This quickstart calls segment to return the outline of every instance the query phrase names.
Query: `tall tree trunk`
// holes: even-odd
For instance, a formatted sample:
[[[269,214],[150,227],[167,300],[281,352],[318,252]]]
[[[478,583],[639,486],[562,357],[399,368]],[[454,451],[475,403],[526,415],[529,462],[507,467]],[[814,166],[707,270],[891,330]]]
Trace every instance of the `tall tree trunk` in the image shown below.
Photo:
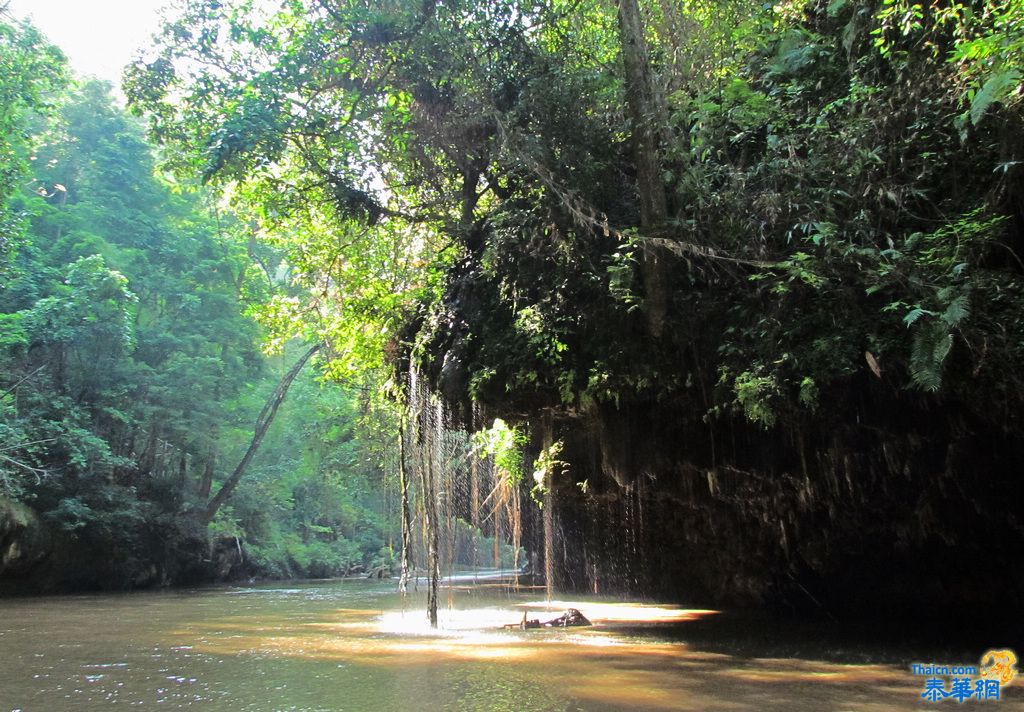
[[[179,490],[184,491],[187,485],[188,461],[188,453],[184,449],[179,452],[178,485]]]
[[[433,452],[423,445],[422,411],[420,412],[417,436],[420,441],[420,465],[419,470],[421,485],[421,495],[424,520],[427,555],[428,584],[427,608],[429,621],[432,628],[436,628],[438,621],[439,545],[439,527],[436,496],[434,484],[435,476],[433,461]]]
[[[663,225],[667,216],[667,204],[658,155],[658,134],[656,122],[660,114],[650,74],[649,54],[638,0],[618,0],[618,18],[621,48],[625,73],[625,87],[628,113],[631,124],[641,216],[641,232],[646,236],[654,236]],[[665,259],[658,260],[659,252],[653,245],[645,245],[640,266],[645,292],[645,311],[649,333],[657,339],[663,331],[668,299]]]
[[[555,480],[554,465],[550,471],[545,473],[542,514],[543,530],[543,547],[545,587],[546,599],[549,603],[553,600],[556,587],[555,577],[554,544],[555,531],[554,520],[555,494]],[[552,446],[554,439],[553,426],[550,416],[547,416],[543,424],[542,447],[546,450]]]
[[[211,445],[210,450],[205,463],[202,476],[199,484],[198,493],[199,497],[204,500],[208,498],[211,492],[216,462],[215,447]]]
[[[139,466],[140,470],[150,476],[154,475],[157,459],[157,452],[159,444],[159,433],[160,429],[158,423],[152,422],[145,448],[142,455],[139,459]]]
[[[470,522],[472,529],[471,539],[472,545],[472,565],[474,573],[474,583],[476,580],[476,575],[479,564],[479,546],[478,535],[481,531],[480,512],[480,457],[475,451],[470,457]],[[476,424],[474,416],[473,428],[475,433]]]
[[[228,500],[239,483],[251,461],[257,452],[263,439],[273,420],[278,408],[285,398],[290,387],[301,370],[308,361],[323,345],[319,343],[310,348],[282,378],[261,411],[256,421],[253,437],[248,449],[232,473],[208,504],[204,513],[204,523],[209,524],[223,505]]]
[[[399,582],[399,589],[402,594],[406,593],[413,566],[412,557],[412,525],[409,496],[409,483],[406,462],[405,444],[406,432],[406,417],[403,406],[403,414],[400,421],[399,434],[399,467],[401,498],[401,570]]]

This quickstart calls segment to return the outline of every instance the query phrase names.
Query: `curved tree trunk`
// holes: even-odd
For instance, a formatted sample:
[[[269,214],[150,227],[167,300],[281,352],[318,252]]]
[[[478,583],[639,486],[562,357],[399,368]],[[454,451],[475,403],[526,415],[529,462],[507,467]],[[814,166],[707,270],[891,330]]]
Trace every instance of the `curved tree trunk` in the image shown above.
[[[248,466],[258,450],[267,431],[271,425],[278,408],[285,398],[290,387],[299,373],[312,356],[321,348],[323,344],[319,343],[311,347],[282,378],[261,411],[256,421],[253,437],[248,449],[231,474],[207,505],[202,519],[207,526],[214,518],[219,510],[230,497],[242,478]]]

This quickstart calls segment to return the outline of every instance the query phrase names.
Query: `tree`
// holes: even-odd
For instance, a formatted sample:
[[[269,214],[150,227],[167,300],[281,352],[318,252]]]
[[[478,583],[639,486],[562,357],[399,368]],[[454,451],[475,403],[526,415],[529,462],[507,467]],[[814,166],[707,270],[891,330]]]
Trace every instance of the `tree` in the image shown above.
[[[285,398],[289,389],[301,370],[313,355],[321,349],[321,344],[315,344],[293,365],[280,381],[257,418],[251,442],[244,455],[231,474],[206,506],[203,518],[207,524],[213,520],[221,508],[228,500],[238,485],[251,461],[257,452],[271,424],[278,409]]]
[[[66,80],[65,60],[59,49],[45,41],[38,31],[26,22],[15,24],[9,21],[5,5],[0,5],[0,104],[0,277],[5,276],[11,253],[16,246],[21,225],[16,212],[10,210],[9,201],[28,172],[30,153],[29,126],[34,114],[47,110],[52,93],[60,89]]]
[[[655,237],[667,218],[667,205],[659,156],[658,127],[665,121],[652,84],[650,62],[644,23],[637,0],[618,0],[618,16],[622,58],[625,70],[625,91],[630,119],[636,166],[641,231]],[[641,253],[640,262],[645,290],[645,309],[647,316],[648,329],[653,337],[659,338],[663,330],[668,298],[666,279],[666,255],[660,259],[654,246],[647,246]]]
[[[241,3],[196,2],[168,26],[158,52],[129,70],[129,92],[155,137],[177,148],[169,166],[227,188],[283,252],[299,288],[276,299],[263,322],[283,339],[300,331],[328,343],[328,370],[351,380],[391,363],[396,392],[410,369],[446,399],[458,419],[483,407],[517,424],[555,418],[576,443],[576,466],[632,497],[642,483],[687,480],[690,492],[722,467],[763,475],[749,463],[750,452],[784,453],[756,483],[778,483],[795,461],[838,478],[826,422],[850,437],[884,439],[863,425],[865,408],[822,415],[821,402],[855,403],[867,392],[879,413],[903,407],[944,421],[946,433],[1002,432],[1001,464],[1020,446],[1011,433],[1021,411],[1021,162],[1017,7],[981,2],[982,13],[964,12],[961,4],[817,2],[758,4],[711,0],[602,3],[489,1],[333,5],[309,0],[254,18]],[[693,436],[685,453],[653,424],[667,422]],[[785,536],[776,553],[784,568],[796,564]],[[778,491],[761,484],[767,522]],[[898,423],[908,437],[919,420]],[[805,447],[805,432],[816,429],[817,441]]]
[[[65,549],[84,552],[66,574],[69,581],[103,581],[114,586],[178,575],[177,550],[192,536],[181,515],[196,495],[192,483],[216,456],[215,429],[229,417],[229,403],[258,366],[255,325],[240,314],[246,261],[244,248],[227,240],[214,219],[203,216],[196,194],[176,194],[153,176],[153,161],[137,126],[113,105],[103,84],[86,83],[39,132],[44,132],[29,189],[11,199],[14,210],[29,217],[23,245],[9,267],[11,277],[0,297],[0,318],[12,328],[0,354],[0,368],[6,391],[2,414],[7,459],[2,472],[6,493],[33,505],[54,528],[71,538]],[[95,561],[95,552],[114,545],[115,555],[103,562]]]

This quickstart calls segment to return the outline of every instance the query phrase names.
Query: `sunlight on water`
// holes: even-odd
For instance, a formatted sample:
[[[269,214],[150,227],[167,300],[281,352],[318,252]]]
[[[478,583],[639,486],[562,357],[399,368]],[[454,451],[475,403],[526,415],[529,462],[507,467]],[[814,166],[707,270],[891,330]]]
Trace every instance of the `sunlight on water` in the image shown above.
[[[729,653],[687,640],[688,625],[715,623],[719,615],[714,611],[593,599],[543,601],[530,589],[518,594],[499,587],[447,589],[452,605],[441,612],[440,630],[430,630],[418,596],[402,601],[388,585],[353,582],[310,586],[201,591],[193,593],[0,601],[0,711],[101,710],[115,703],[131,706],[254,712],[293,710],[300,712],[395,710],[414,706],[440,710],[598,712],[613,710],[783,710],[793,712],[827,709],[859,711],[929,709],[920,699],[921,680],[908,674],[905,665],[857,664],[800,657],[759,656],[754,649]],[[579,609],[595,624],[590,627],[519,630],[522,615],[548,621],[570,607]],[[998,709],[1021,709],[1011,689]]]
[[[545,601],[524,603],[520,605],[532,611],[539,610],[552,611],[556,614],[569,608],[585,609],[589,619],[596,623],[666,623],[692,620],[717,613],[712,610],[692,609],[625,602],[605,602],[582,600],[557,600],[549,602]]]
[[[198,628],[214,631],[239,631],[240,635],[203,640],[197,649],[215,654],[235,654],[256,650],[286,656],[333,658],[379,665],[425,662],[445,658],[464,660],[512,659],[557,659],[567,655],[585,656],[597,653],[590,649],[615,647],[644,656],[667,655],[680,647],[614,635],[615,625],[681,622],[716,613],[711,611],[638,604],[585,601],[526,601],[505,607],[455,608],[440,611],[438,629],[432,629],[422,611],[402,610],[371,611],[356,609],[334,609],[329,620],[307,622],[297,629],[283,630],[280,621],[272,617],[249,621],[236,615],[231,622],[215,620]],[[569,608],[585,608],[595,626],[520,630],[515,627],[525,611],[528,616],[549,619]],[[191,631],[178,631],[179,635],[191,635]]]

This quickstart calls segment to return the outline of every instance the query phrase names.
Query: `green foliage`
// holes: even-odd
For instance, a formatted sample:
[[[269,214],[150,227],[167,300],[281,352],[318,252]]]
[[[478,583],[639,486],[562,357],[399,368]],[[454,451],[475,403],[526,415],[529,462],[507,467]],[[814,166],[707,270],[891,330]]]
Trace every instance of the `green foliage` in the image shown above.
[[[69,346],[91,345],[87,352],[77,356],[82,365],[101,365],[103,351],[109,351],[115,356],[131,351],[134,344],[134,325],[131,316],[138,298],[128,288],[128,280],[118,272],[108,269],[102,256],[93,255],[79,258],[69,266],[58,294],[40,300],[30,309],[24,312],[24,321],[33,344],[55,344]]]
[[[1003,101],[1011,97],[1012,93],[1020,87],[1022,78],[1021,71],[1016,68],[1008,68],[990,76],[972,98],[970,105],[970,116],[972,124],[977,125],[988,110],[994,103]]]
[[[391,513],[385,510],[384,492],[395,472],[390,436],[395,424],[378,422],[379,413],[364,413],[356,393],[330,384],[318,384],[311,374],[302,374],[296,381],[250,470],[233,497],[224,535],[239,538],[251,558],[250,569],[254,574],[278,577],[329,577],[373,569],[390,532]],[[242,423],[235,432],[225,434],[236,446],[231,458],[239,457],[251,434]]]
[[[772,410],[771,399],[778,394],[779,389],[774,377],[769,375],[763,376],[748,372],[739,373],[733,380],[732,387],[735,392],[737,401],[749,419],[766,427],[772,426],[776,421],[776,413]]]
[[[873,32],[876,45],[886,57],[895,52],[907,51],[907,47],[944,59],[954,68],[950,85],[967,107],[972,125],[978,125],[993,104],[1000,102],[1012,108],[1022,100],[1022,74],[1024,68],[1024,8],[1018,2],[999,2],[992,0],[976,3],[953,2],[928,4],[903,0],[884,0],[878,14],[878,25]]]
[[[29,172],[32,144],[30,137],[30,126],[36,115],[49,109],[53,93],[59,90],[66,82],[64,57],[56,47],[48,43],[34,27],[24,22],[17,24],[9,22],[4,7],[0,6],[0,279],[6,278],[10,256],[17,244],[22,227],[17,211],[11,209],[10,202],[19,184]]]
[[[537,6],[509,1],[437,8],[398,2],[385,10],[357,3],[327,14],[317,3],[294,3],[262,16],[229,3],[196,3],[170,23],[155,56],[129,70],[129,92],[156,137],[175,146],[171,167],[236,184],[231,192],[283,251],[296,288],[283,290],[261,317],[277,345],[300,332],[328,338],[334,345],[332,374],[349,379],[412,346],[424,364],[463,363],[473,397],[569,407],[637,392],[661,398],[688,379],[665,352],[629,338],[645,293],[637,273],[653,237],[672,254],[675,338],[717,358],[704,373],[729,372],[726,400],[765,422],[753,405],[772,398],[782,410],[811,407],[812,393],[862,370],[865,345],[886,347],[885,360],[901,364],[908,384],[918,384],[926,342],[932,344],[931,373],[956,350],[957,334],[946,354],[932,315],[907,332],[894,317],[903,308],[932,311],[938,290],[973,278],[992,251],[960,230],[961,275],[943,274],[928,248],[903,243],[977,207],[995,187],[990,170],[1015,171],[1017,163],[982,133],[964,134],[963,111],[978,130],[998,103],[1011,126],[1019,95],[1020,6],[989,1],[974,13],[964,4],[884,0],[877,7],[854,2],[754,4],[720,0],[647,5],[652,74],[665,99],[646,119],[657,127],[663,180],[673,209],[659,235],[637,235],[628,122],[620,110],[626,86],[613,61],[619,49],[614,12],[600,4]],[[951,177],[964,170],[986,178],[966,187]]]
[[[495,419],[491,427],[478,431],[472,435],[474,447],[481,457],[491,458],[502,477],[511,485],[518,485],[524,477],[523,447],[527,441],[527,435],[519,429],[509,426],[503,419]]]
[[[0,304],[0,491],[30,504],[85,553],[78,585],[126,586],[181,577],[201,564],[189,524],[250,442],[252,421],[279,377],[257,352],[259,332],[244,312],[268,314],[262,303],[282,291],[273,270],[285,254],[283,246],[254,244],[243,222],[231,214],[211,214],[207,194],[182,182],[172,186],[155,177],[151,152],[136,124],[113,106],[103,84],[88,83],[68,98],[40,141],[33,189],[16,198],[16,208],[32,217]],[[223,509],[206,534],[214,545],[224,539],[248,552],[247,575],[334,576],[370,565],[383,547],[386,516],[379,493],[386,476],[381,433],[393,425],[366,416],[355,394],[306,380],[295,388],[302,407],[285,408],[229,507]],[[105,563],[87,559],[109,549],[122,553]]]
[[[30,504],[83,554],[76,585],[126,586],[172,579],[200,565],[188,524],[224,470],[233,466],[250,436],[251,423],[277,376],[265,370],[257,349],[258,330],[243,314],[269,293],[264,271],[249,259],[265,265],[280,254],[250,243],[242,223],[230,215],[209,213],[205,194],[184,184],[172,186],[155,177],[152,155],[137,125],[113,105],[103,84],[85,83],[41,131],[33,182],[11,202],[29,218],[24,244],[13,261],[0,300],[0,491]],[[284,568],[296,575],[345,571],[351,561],[372,558],[382,545],[378,513],[353,504],[340,488],[345,475],[337,472],[332,486],[304,494],[315,511],[269,519],[265,527],[292,543],[259,574]],[[210,526],[211,541],[229,537],[261,547],[251,491],[242,491],[242,501]],[[323,476],[317,467],[293,467],[287,501]],[[269,458],[315,436],[299,428],[270,447]],[[256,465],[256,481],[275,476]],[[121,552],[105,561],[92,560],[107,551]],[[348,409],[343,417],[358,422],[359,413]],[[274,511],[272,498],[261,504]]]
[[[245,2],[193,2],[169,23],[155,55],[128,70],[128,92],[156,138],[171,147],[164,162],[180,176],[201,177],[224,192],[274,257],[265,264],[268,300],[252,309],[278,349],[299,335],[331,344],[328,375],[374,391],[388,365],[404,371],[411,361],[455,403],[469,397],[521,420],[544,411],[579,419],[605,407],[680,403],[714,419],[744,418],[765,427],[785,428],[809,416],[830,394],[864,386],[929,392],[999,429],[1015,427],[1023,395],[1024,294],[1020,257],[1022,16],[1021,3],[929,3],[906,0],[758,3],[706,0],[644,4],[652,96],[640,117],[621,110],[638,89],[624,74],[614,7],[597,2],[351,3],[333,8],[302,0],[254,14]],[[642,225],[634,138],[646,129],[656,138],[657,177],[666,194],[666,219]],[[498,420],[477,442],[514,484],[522,479],[520,430]],[[667,313],[662,337],[646,335],[640,314],[652,298],[651,263],[664,268]],[[67,247],[98,244],[93,234],[77,234]]]
[[[531,490],[531,496],[543,507],[543,495],[551,490],[553,478],[560,472],[569,468],[569,463],[560,459],[564,445],[563,440],[558,440],[541,450],[533,464],[533,475],[534,485]]]
[[[334,29],[334,15],[316,4],[291,3],[268,15],[218,3],[197,2],[166,27],[166,44],[153,60],[128,68],[125,85],[136,107],[148,111],[153,136],[176,146],[164,156],[168,167],[185,176],[199,176],[213,184],[228,187],[237,210],[245,215],[262,239],[277,248],[279,266],[269,264],[277,293],[252,311],[268,333],[267,349],[272,352],[294,337],[328,341],[331,346],[326,370],[334,379],[352,379],[383,364],[382,353],[396,341],[406,317],[423,295],[437,288],[436,272],[422,268],[438,258],[434,231],[382,217],[401,212],[414,192],[376,171],[362,157],[374,149],[390,153],[403,136],[413,96],[392,74],[388,38],[400,35],[418,21],[416,10],[397,5],[387,14],[369,6],[350,6],[352,43]],[[376,195],[367,186],[384,180],[391,188],[387,195]],[[250,53],[256,52],[264,59],[253,63]]]
[[[912,348],[910,362],[911,377],[914,383],[922,389],[934,392],[940,390],[942,377],[941,373],[942,365],[953,346],[953,337],[941,322],[933,322],[917,329]]]

